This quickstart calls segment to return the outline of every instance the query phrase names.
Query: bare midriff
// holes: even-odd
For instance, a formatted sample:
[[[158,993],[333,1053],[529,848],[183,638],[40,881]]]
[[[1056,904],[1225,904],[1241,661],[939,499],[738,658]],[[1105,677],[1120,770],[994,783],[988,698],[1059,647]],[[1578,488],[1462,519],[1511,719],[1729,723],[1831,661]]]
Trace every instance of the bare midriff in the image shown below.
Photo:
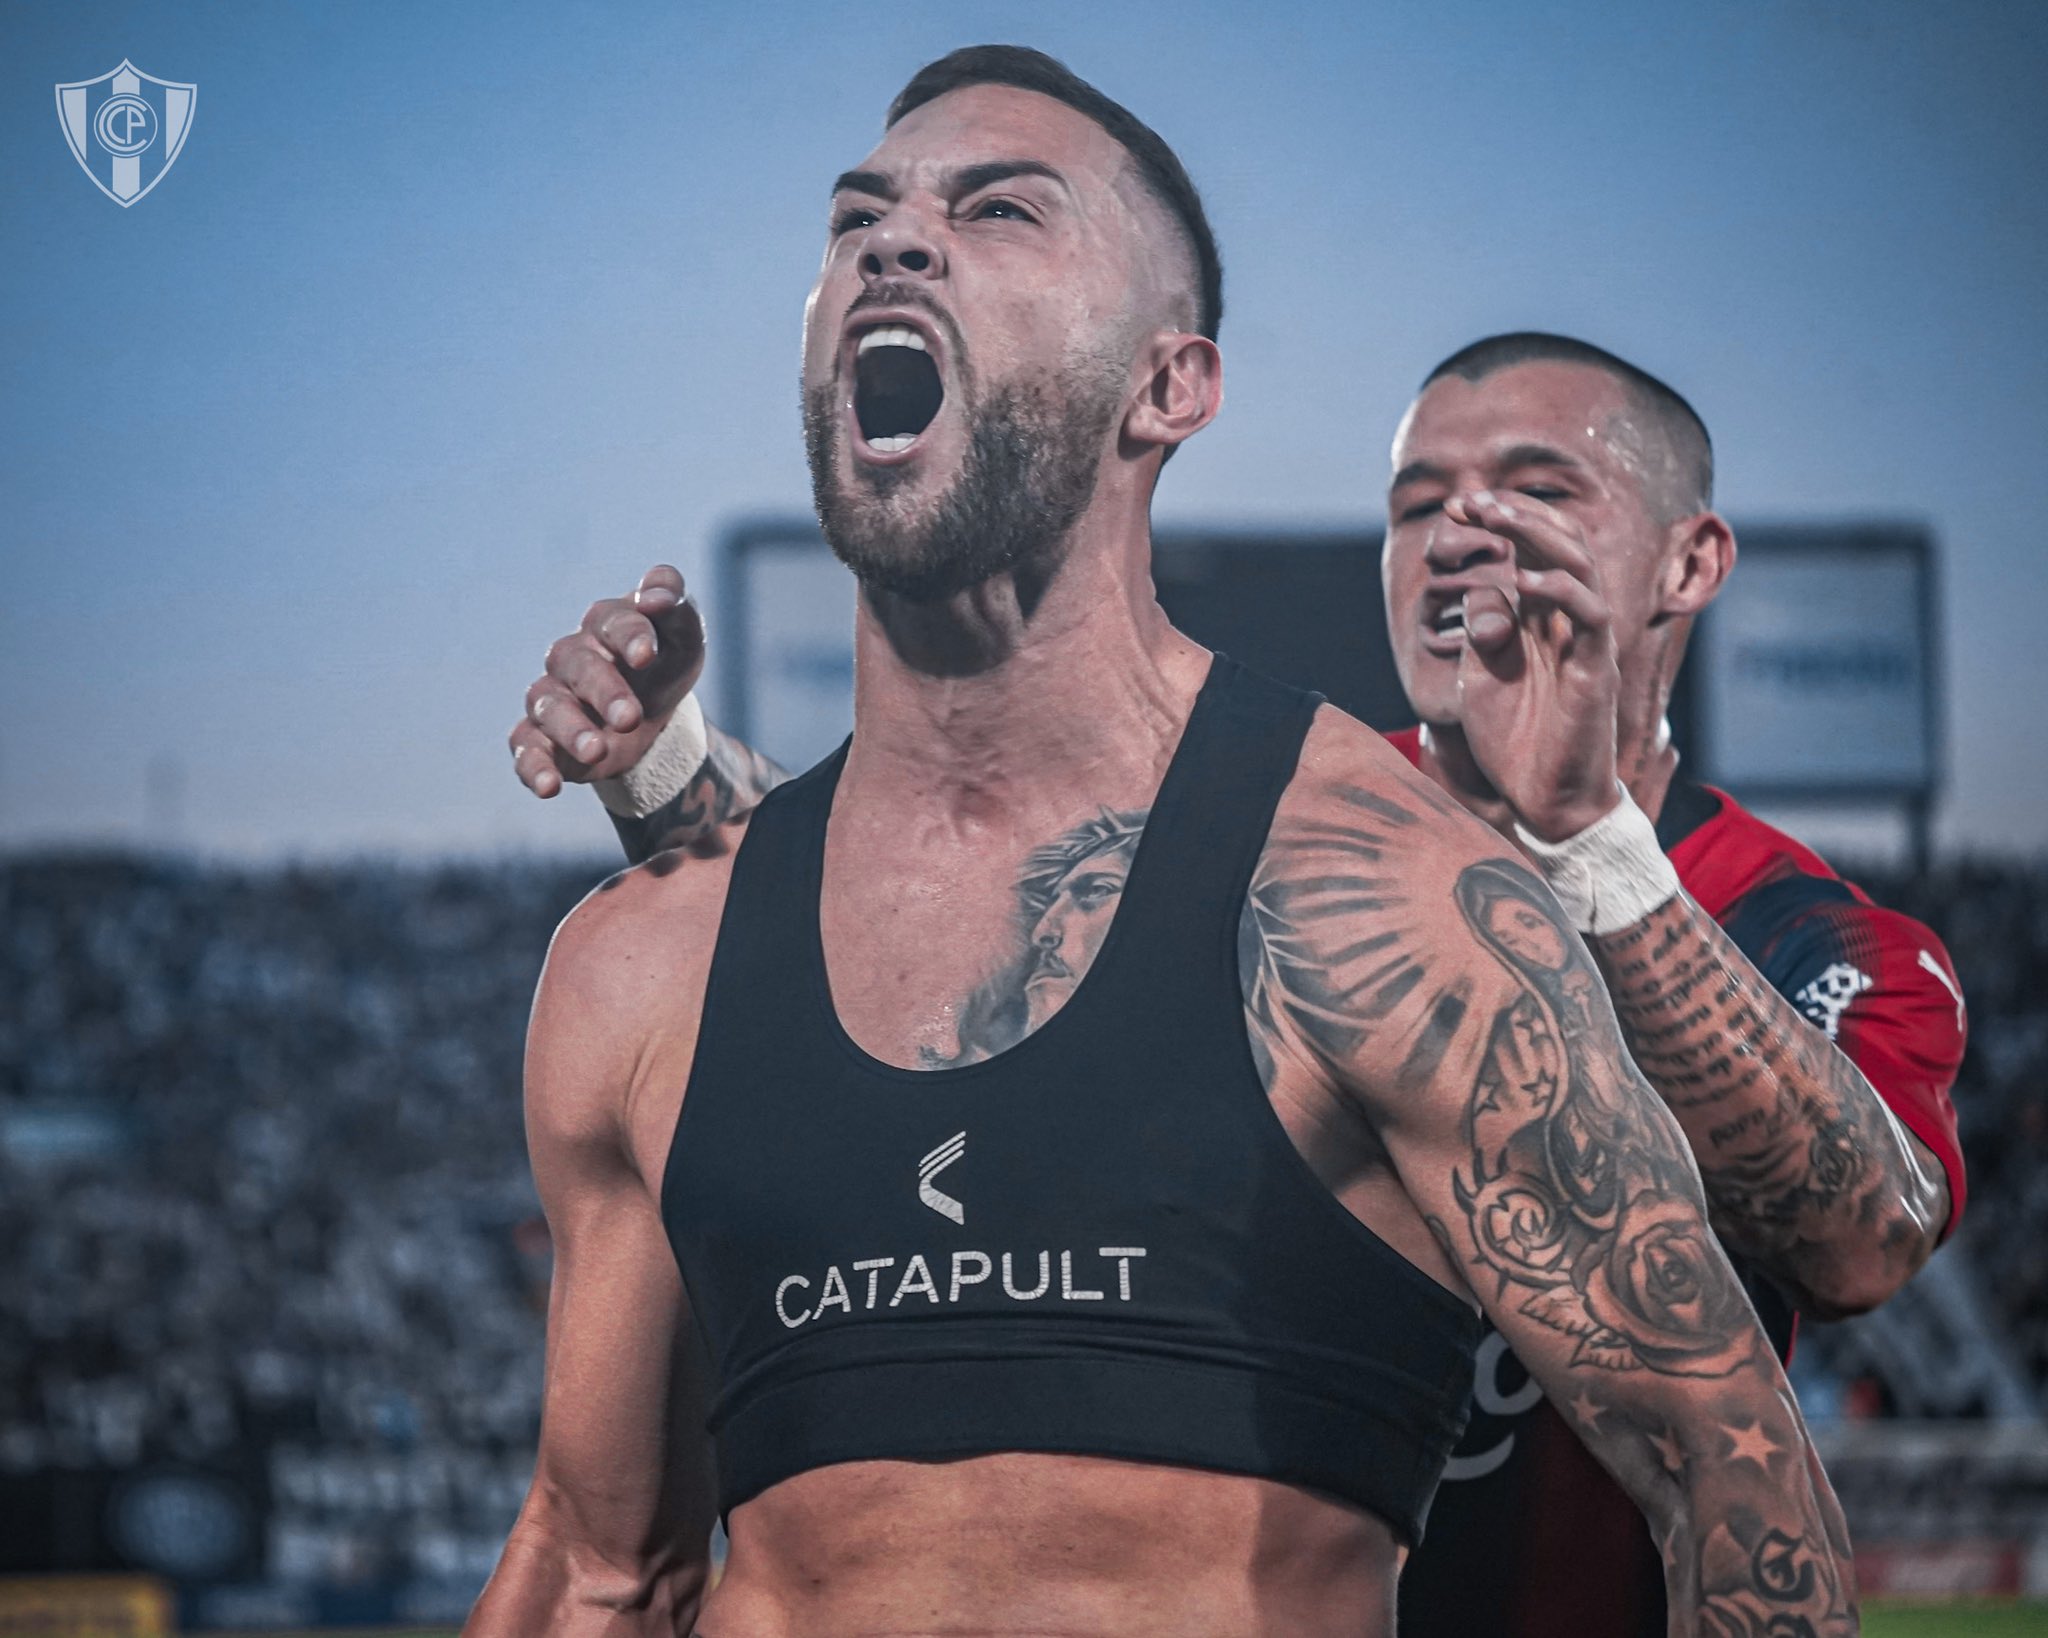
[[[732,1512],[727,1566],[697,1625],[698,1638],[1242,1638],[1380,1638],[1393,1632],[1395,1588],[1402,1552],[1385,1522],[1355,1505],[1267,1479],[1085,1456],[1007,1453],[938,1462],[858,1462],[819,1468],[782,1482]]]

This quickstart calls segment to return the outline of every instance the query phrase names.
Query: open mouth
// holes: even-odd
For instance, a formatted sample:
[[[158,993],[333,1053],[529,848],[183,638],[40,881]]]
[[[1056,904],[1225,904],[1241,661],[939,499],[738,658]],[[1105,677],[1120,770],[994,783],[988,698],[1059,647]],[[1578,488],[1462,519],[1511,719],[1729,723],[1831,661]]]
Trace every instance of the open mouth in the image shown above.
[[[905,325],[880,325],[860,335],[854,366],[854,410],[863,441],[876,452],[890,454],[908,449],[936,417],[945,397],[939,371],[922,335]]]
[[[1440,644],[1452,646],[1463,642],[1466,627],[1462,595],[1437,609],[1433,616],[1424,620],[1424,629]]]

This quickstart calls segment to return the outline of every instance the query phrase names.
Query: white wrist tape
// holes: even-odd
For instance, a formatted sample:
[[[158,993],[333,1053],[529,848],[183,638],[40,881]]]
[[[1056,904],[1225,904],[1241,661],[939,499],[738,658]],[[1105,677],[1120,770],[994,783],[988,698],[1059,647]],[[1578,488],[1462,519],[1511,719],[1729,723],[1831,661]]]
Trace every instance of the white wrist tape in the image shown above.
[[[1617,781],[1621,804],[1590,826],[1559,843],[1547,843],[1518,822],[1514,828],[1519,843],[1534,860],[1578,932],[1605,936],[1637,923],[1679,894],[1680,879],[1658,842],[1654,824]]]
[[[685,789],[707,760],[709,752],[707,724],[695,694],[687,695],[638,763],[616,776],[592,781],[593,788],[606,809],[621,818],[638,819],[653,813]]]

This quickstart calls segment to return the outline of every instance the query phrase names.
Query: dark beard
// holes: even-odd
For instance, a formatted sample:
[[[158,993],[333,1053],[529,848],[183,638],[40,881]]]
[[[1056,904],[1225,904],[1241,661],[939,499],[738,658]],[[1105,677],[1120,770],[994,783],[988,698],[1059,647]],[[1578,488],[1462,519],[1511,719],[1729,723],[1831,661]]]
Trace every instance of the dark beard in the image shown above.
[[[912,468],[859,469],[850,495],[835,478],[834,455],[842,424],[832,390],[815,389],[805,395],[804,422],[815,507],[827,542],[865,587],[919,603],[937,602],[1003,573],[1037,573],[1048,579],[1069,533],[1093,497],[1103,443],[1119,406],[1123,370],[1068,375],[1066,402],[1056,404],[1047,390],[1006,384],[970,410],[970,440],[959,475],[923,518],[906,517],[889,500],[912,481]]]

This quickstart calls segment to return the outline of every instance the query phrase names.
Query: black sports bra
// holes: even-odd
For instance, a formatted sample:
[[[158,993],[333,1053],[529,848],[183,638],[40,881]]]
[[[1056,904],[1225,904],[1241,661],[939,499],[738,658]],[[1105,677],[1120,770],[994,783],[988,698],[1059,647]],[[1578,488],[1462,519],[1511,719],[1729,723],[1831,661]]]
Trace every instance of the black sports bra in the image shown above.
[[[818,918],[826,825],[846,749],[764,800],[737,855],[718,937],[693,1068],[663,1182],[663,1216],[716,1372],[713,1430],[725,1511],[789,1476],[829,1463],[1017,1451],[1084,1453],[1266,1476],[1362,1504],[1412,1544],[1468,1407],[1478,1316],[1353,1218],[1303,1161],[1271,1107],[1249,1049],[1237,965],[1239,922],[1249,882],[1319,699],[1259,678],[1217,656],[1141,834],[1109,814],[1043,890],[1047,918],[1087,875],[1098,903],[1128,868],[1101,950],[1064,1006],[1008,1051],[958,1068],[913,1072],[872,1059],[845,1034],[829,996]]]

